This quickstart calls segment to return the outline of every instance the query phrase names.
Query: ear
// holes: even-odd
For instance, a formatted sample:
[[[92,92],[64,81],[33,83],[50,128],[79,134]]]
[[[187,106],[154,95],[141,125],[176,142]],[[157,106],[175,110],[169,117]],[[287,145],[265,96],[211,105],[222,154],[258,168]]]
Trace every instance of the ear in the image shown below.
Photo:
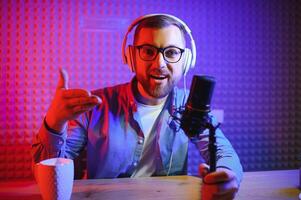
[[[129,67],[132,72],[135,72],[134,59],[134,54],[133,56],[134,51],[133,50],[133,46],[131,45],[129,45],[126,50],[126,61]]]
[[[186,48],[185,49],[184,54],[184,58],[183,71],[183,75],[186,75],[190,68],[192,59],[192,54],[190,49]]]

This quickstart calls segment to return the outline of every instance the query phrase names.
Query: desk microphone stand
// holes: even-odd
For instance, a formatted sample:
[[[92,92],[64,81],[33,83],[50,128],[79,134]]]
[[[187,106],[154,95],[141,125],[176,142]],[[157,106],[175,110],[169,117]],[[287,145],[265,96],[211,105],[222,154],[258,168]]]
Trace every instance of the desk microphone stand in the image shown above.
[[[212,126],[214,125],[210,122],[208,122],[205,127],[209,129],[209,160],[210,170],[208,171],[212,172],[216,171],[216,157],[217,152],[216,139],[216,130],[220,125],[220,123],[219,122],[217,126]]]

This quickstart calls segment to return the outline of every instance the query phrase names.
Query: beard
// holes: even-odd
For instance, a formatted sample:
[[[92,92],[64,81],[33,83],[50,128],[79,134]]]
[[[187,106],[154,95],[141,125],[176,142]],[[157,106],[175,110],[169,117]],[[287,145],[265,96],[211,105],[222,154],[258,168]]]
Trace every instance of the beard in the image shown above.
[[[143,81],[142,80],[141,84],[144,89],[148,94],[149,95],[155,98],[162,98],[168,95],[172,90],[174,86],[173,82],[169,82],[169,81],[165,84],[164,85],[162,84],[150,85],[149,82]]]
[[[160,69],[156,69],[146,73],[148,74],[147,78],[141,77],[138,76],[137,79],[138,81],[141,85],[146,93],[150,96],[156,98],[162,98],[167,96],[173,89],[177,83],[177,80],[173,79],[171,75],[168,71],[165,71]],[[165,76],[164,81],[160,82],[159,83],[155,81],[152,75],[161,76]]]

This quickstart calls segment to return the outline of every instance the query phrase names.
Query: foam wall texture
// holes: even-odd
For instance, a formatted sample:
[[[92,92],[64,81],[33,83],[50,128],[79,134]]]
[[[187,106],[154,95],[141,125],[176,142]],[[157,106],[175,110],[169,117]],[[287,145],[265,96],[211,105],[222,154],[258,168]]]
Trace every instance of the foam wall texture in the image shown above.
[[[299,167],[298,156],[300,152],[301,112],[300,73],[300,0],[251,1],[231,0],[226,1],[210,0],[196,1],[192,0],[166,1],[132,0],[95,1],[31,0],[2,0],[0,4],[0,61],[1,65],[0,96],[0,179],[32,178],[30,148],[34,134],[38,131],[57,84],[59,67],[64,67],[69,73],[71,88],[84,88],[90,90],[128,81],[133,75],[121,61],[121,42],[127,27],[133,19],[144,14],[161,12],[173,14],[184,20],[191,29],[196,42],[198,59],[196,66],[187,77],[188,88],[193,74],[208,74],[216,77],[217,83],[212,105],[215,108],[224,110],[224,122],[222,126],[225,135],[229,138],[239,155],[246,171],[260,170],[289,169]],[[195,174],[200,161],[197,151],[189,151],[189,173]]]

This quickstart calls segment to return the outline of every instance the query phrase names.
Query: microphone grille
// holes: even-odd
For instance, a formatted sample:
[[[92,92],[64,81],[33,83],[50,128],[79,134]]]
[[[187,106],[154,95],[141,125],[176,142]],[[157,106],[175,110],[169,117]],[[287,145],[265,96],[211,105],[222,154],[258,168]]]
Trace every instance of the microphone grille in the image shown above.
[[[191,86],[190,90],[190,94],[187,102],[187,106],[195,109],[209,112],[210,108],[211,100],[215,84],[215,78],[211,76],[199,75],[194,75]]]

